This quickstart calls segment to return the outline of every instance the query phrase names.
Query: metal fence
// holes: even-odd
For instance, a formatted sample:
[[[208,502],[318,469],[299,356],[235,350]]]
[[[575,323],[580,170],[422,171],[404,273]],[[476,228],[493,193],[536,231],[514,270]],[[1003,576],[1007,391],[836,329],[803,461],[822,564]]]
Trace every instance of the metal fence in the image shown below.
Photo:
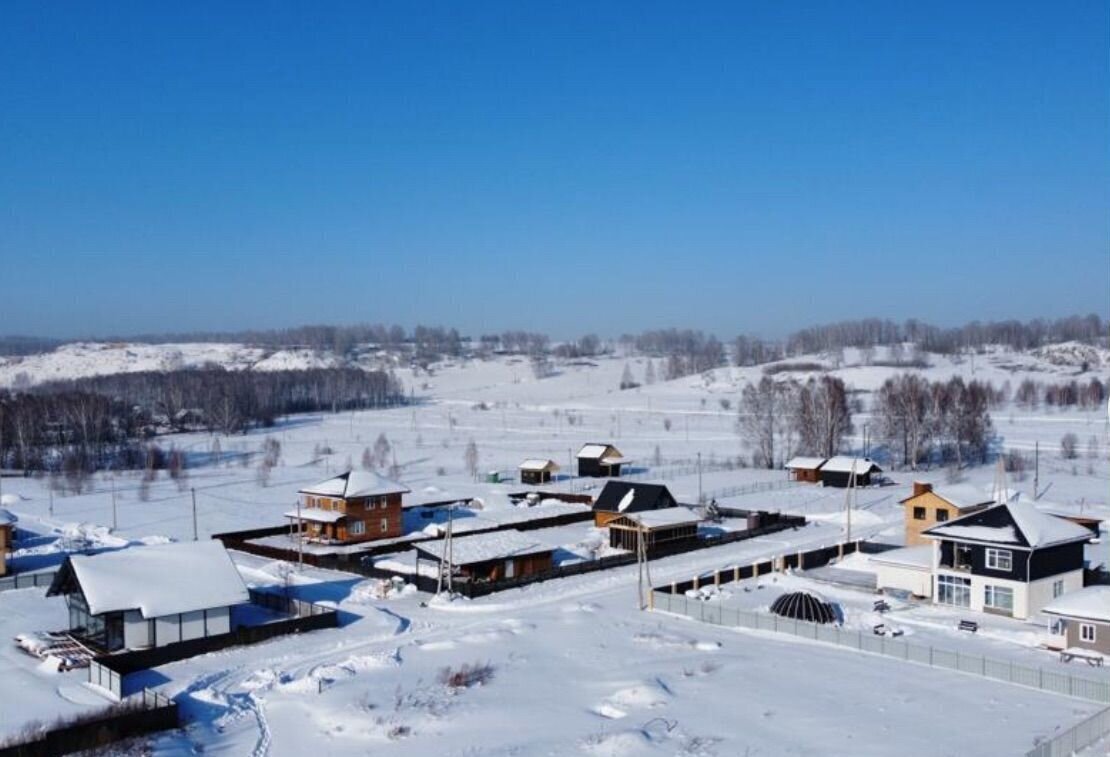
[[[1041,742],[1026,754],[1026,757],[1067,757],[1100,741],[1110,732],[1110,707],[1097,713],[1069,729]]]
[[[0,577],[0,592],[11,590],[38,587],[47,587],[52,583],[56,570],[52,570],[30,573],[25,573],[2,577]]]
[[[656,591],[652,594],[655,609],[723,626],[778,632],[915,663],[979,676],[984,678],[1110,705],[1110,680],[1098,680],[1040,668],[1030,667],[988,657],[913,643],[897,638],[875,635],[868,631],[847,630],[839,627],[785,618],[770,614],[723,607],[718,603],[690,599],[683,594]]]

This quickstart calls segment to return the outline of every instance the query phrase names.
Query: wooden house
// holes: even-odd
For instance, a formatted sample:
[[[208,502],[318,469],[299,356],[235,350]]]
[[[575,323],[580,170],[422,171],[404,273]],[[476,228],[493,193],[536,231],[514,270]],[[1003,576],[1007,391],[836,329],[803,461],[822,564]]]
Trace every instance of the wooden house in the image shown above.
[[[963,516],[996,504],[994,498],[971,486],[963,485],[936,487],[929,483],[914,481],[911,495],[901,500],[904,510],[905,537],[903,542],[908,546],[929,545],[932,541],[923,535],[924,531],[934,526]]]
[[[686,507],[671,507],[664,509],[622,514],[608,521],[611,547],[633,551],[637,550],[642,535],[649,552],[662,546],[676,543],[689,542],[697,538],[699,517]]]
[[[787,462],[784,467],[789,473],[790,480],[802,482],[815,483],[820,481],[819,469],[826,462],[826,458],[820,457],[816,457],[796,456]]]
[[[526,459],[519,465],[520,479],[521,483],[538,485],[550,483],[553,474],[559,470],[559,465],[549,459]]]
[[[922,533],[934,542],[933,575],[933,603],[1024,619],[1033,617],[1054,599],[1082,588],[1085,563],[1084,545],[1094,537],[1089,530],[1075,523],[1044,513],[1027,503],[1013,501],[986,508],[930,528]]]
[[[8,559],[8,555],[12,550],[12,546],[14,539],[15,524],[18,520],[15,515],[4,509],[0,509],[0,576],[6,575],[8,571],[7,563]]]
[[[554,548],[540,542],[517,530],[504,530],[480,534],[454,537],[451,541],[450,558],[454,567],[454,576],[473,581],[494,581],[532,575],[548,571],[552,568]],[[440,565],[445,558],[446,540],[418,542],[414,545],[419,559],[429,559]]]
[[[855,486],[871,486],[873,474],[882,472],[881,468],[869,458],[855,458],[847,456],[835,456],[825,461],[820,467],[818,474],[821,483],[826,486],[845,488],[849,486],[854,469]]]
[[[636,483],[621,481],[608,481],[593,505],[595,524],[600,527],[607,525],[610,521],[624,514],[659,510],[677,507],[677,502],[666,486],[658,484]]]
[[[600,443],[589,443],[582,446],[576,456],[578,467],[578,475],[584,477],[619,477],[621,473],[621,467],[623,463],[627,462],[620,451],[610,444]]]
[[[1094,585],[1057,597],[1041,610],[1049,619],[1048,635],[1043,644],[1051,649],[1070,650],[1080,650],[1110,656],[1110,585]]]
[[[185,641],[230,633],[232,629],[231,607],[249,602],[248,590],[238,570],[221,542],[212,540],[136,547],[92,555],[69,555],[55,576],[46,596],[65,596],[69,610],[69,628],[73,635],[106,652],[164,646]]]
[[[411,491],[400,484],[369,471],[349,471],[299,491],[300,509],[286,512],[284,516],[291,520],[291,526],[301,522],[307,540],[329,544],[349,544],[401,536],[403,532],[402,507],[402,495]]]

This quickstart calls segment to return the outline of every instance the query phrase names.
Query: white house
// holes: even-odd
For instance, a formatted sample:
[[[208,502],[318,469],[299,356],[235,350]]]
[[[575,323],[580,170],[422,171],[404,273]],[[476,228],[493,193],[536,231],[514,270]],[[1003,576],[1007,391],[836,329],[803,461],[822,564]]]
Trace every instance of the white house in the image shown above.
[[[249,591],[222,543],[213,540],[137,547],[92,555],[70,555],[60,568],[46,596],[65,596],[69,607],[71,633],[109,651],[160,646],[232,632],[231,607],[249,602]]]

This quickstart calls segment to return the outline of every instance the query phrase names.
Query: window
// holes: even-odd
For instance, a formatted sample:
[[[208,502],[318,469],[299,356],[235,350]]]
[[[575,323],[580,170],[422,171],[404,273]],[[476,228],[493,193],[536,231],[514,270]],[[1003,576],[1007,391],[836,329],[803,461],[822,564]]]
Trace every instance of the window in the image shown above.
[[[936,511],[936,522],[946,522],[949,518],[949,514],[946,509],[938,508]]]
[[[365,533],[366,529],[364,520],[354,520],[349,523],[349,533],[352,535],[360,535]]]
[[[1005,587],[986,585],[985,590],[984,604],[988,608],[1004,611],[1008,613],[1012,614],[1013,610],[1013,592],[1011,588]]]
[[[937,603],[961,607],[970,607],[970,579],[955,576],[939,575],[937,579]]]
[[[913,518],[916,520],[926,520],[926,508],[922,507],[913,507]]]
[[[1061,596],[1064,592],[1064,581],[1062,579],[1054,581],[1052,589],[1053,594],[1053,598]]]
[[[987,568],[1003,571],[1012,571],[1012,553],[1008,550],[989,548],[986,551],[986,564]]]
[[[388,532],[388,519],[383,517],[380,521],[380,529],[382,533]]]
[[[1061,636],[1065,635],[1067,626],[1066,620],[1062,618],[1054,618],[1050,624],[1049,630],[1052,635]]]
[[[1094,643],[1096,639],[1096,635],[1095,626],[1092,624],[1081,623],[1080,626],[1080,640],[1084,642]]]

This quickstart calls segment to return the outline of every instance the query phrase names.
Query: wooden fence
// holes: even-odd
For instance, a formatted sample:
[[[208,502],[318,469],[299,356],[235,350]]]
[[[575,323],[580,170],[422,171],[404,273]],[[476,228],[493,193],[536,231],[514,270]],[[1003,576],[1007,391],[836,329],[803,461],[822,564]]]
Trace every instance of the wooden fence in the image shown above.
[[[45,757],[101,749],[119,741],[155,732],[179,727],[180,717],[178,705],[167,697],[145,688],[142,692],[122,703],[111,706],[99,712],[79,715],[67,722],[30,734],[18,743],[6,742],[0,749],[0,757]]]

